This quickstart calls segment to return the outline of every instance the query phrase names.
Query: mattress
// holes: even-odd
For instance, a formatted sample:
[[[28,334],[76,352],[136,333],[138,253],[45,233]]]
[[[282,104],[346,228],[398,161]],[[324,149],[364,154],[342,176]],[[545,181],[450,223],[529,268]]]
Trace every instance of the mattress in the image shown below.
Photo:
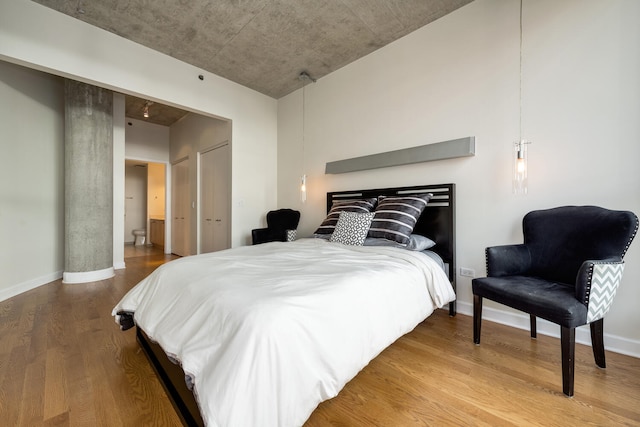
[[[122,319],[121,313],[132,313],[135,323],[173,359],[180,364],[193,388],[203,419],[208,426],[298,426],[303,424],[320,402],[336,396],[343,386],[385,348],[401,336],[410,331],[436,309],[455,299],[455,294],[441,266],[431,256],[398,248],[349,246],[317,239],[303,239],[293,242],[276,242],[181,258],[161,266],[127,293],[112,311],[117,321]]]

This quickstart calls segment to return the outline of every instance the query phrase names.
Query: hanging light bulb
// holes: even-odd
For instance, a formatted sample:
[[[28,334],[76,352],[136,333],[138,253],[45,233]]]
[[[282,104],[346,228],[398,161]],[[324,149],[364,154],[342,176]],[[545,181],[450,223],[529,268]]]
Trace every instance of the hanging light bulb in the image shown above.
[[[150,101],[146,101],[144,106],[143,109],[143,117],[145,118],[149,118],[149,107],[154,104]]]
[[[303,174],[301,178],[300,194],[301,202],[306,202],[306,174]]]
[[[520,43],[519,50],[520,54],[519,63],[519,129],[520,139],[514,145],[514,164],[513,187],[514,194],[519,195],[526,195],[528,192],[528,161],[527,146],[531,142],[522,139],[522,54],[522,14],[522,0],[520,0]]]
[[[514,164],[513,187],[514,194],[526,195],[528,192],[528,181],[527,177],[528,173],[528,161],[527,146],[529,142],[524,140],[520,140],[514,144]]]

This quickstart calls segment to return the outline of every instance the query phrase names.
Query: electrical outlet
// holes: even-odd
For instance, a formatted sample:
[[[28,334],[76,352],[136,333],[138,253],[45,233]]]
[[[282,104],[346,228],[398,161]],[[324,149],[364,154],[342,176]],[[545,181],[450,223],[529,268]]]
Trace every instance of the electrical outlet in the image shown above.
[[[470,277],[472,278],[475,277],[475,271],[472,269],[468,268],[460,267],[459,271],[461,276]]]

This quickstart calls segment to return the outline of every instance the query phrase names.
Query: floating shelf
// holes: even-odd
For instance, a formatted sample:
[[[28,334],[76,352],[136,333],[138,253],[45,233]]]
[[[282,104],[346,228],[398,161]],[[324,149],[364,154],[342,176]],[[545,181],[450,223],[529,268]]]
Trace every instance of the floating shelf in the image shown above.
[[[463,157],[475,156],[475,137],[465,137],[441,142],[365,156],[348,159],[326,163],[325,174],[337,174],[388,167],[432,161]]]

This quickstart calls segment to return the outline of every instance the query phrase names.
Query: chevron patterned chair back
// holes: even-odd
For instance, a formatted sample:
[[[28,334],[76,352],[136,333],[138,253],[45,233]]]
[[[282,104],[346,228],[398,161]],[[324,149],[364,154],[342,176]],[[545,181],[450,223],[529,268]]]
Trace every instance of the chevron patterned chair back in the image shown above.
[[[638,230],[638,218],[634,213],[627,211],[614,211],[595,206],[564,206],[550,209],[533,211],[523,217],[523,244],[488,247],[486,251],[487,277],[473,279],[472,286],[474,297],[474,344],[480,344],[482,303],[485,298],[530,314],[531,338],[536,338],[536,318],[540,317],[561,326],[561,342],[563,389],[565,395],[574,396],[574,380],[575,327],[590,324],[593,351],[596,364],[602,368],[606,368],[603,335],[603,318],[609,310],[622,278],[624,267],[624,257]]]

